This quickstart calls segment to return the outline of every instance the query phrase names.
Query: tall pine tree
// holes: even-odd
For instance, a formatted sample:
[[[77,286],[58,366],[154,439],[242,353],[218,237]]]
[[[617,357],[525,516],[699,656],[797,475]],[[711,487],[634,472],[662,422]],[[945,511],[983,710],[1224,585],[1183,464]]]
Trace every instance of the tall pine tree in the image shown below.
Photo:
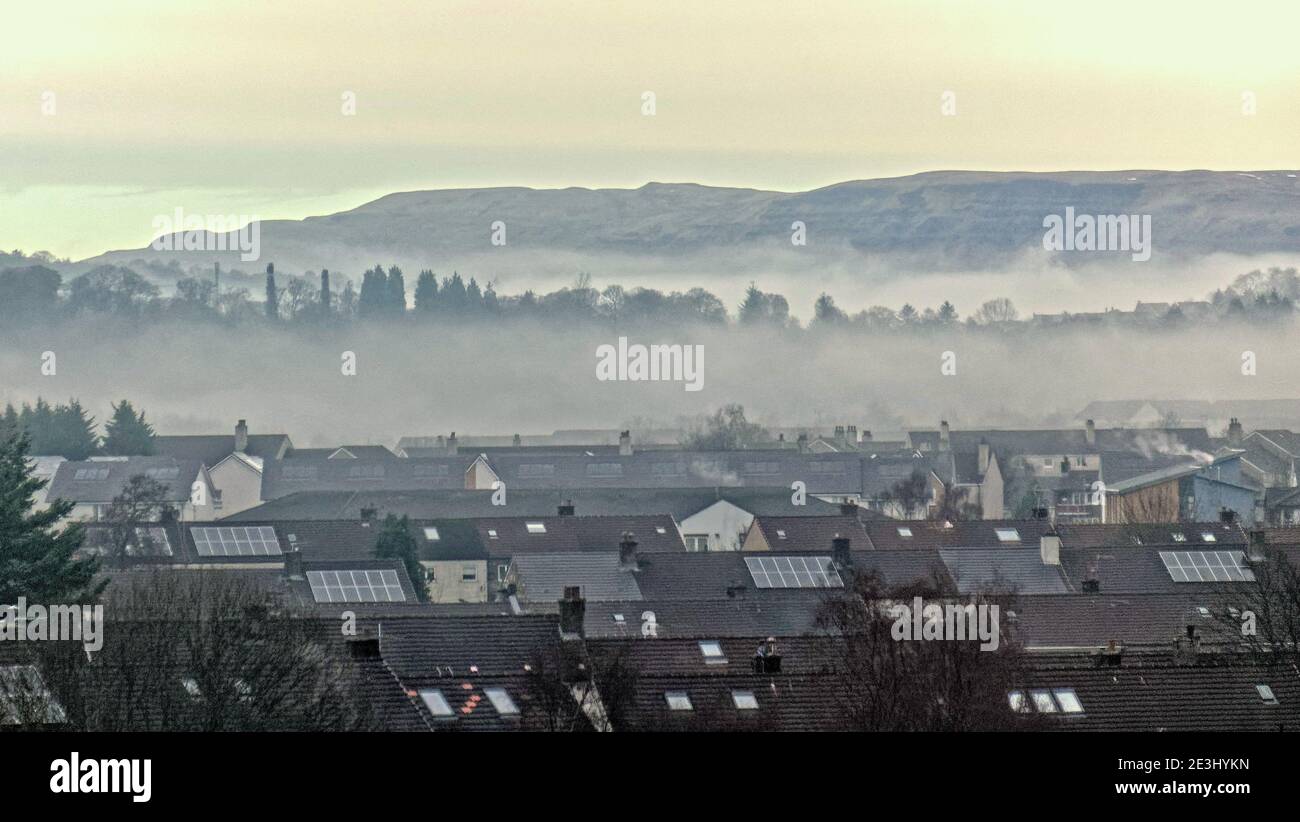
[[[401,270],[396,266],[392,266],[388,273],[387,287],[388,305],[389,312],[398,316],[404,315],[407,309],[404,276]]]
[[[421,271],[418,277],[414,297],[416,311],[427,314],[436,310],[438,301],[438,285],[437,278],[431,270],[426,269]]]
[[[112,406],[113,412],[112,417],[105,426],[105,435],[103,447],[104,454],[116,456],[146,456],[154,454],[154,430],[145,420],[145,415],[143,409],[137,414],[129,401],[124,399],[118,404]]]
[[[45,511],[35,511],[35,496],[48,482],[33,476],[34,468],[28,460],[28,443],[24,434],[0,435],[0,603],[14,604],[20,596],[35,604],[87,602],[97,597],[107,582],[94,580],[99,567],[95,558],[79,559],[73,556],[83,540],[83,527],[75,522],[62,529],[57,527],[73,508],[72,501],[54,500]]]
[[[279,306],[279,295],[275,280],[273,263],[268,263],[266,270],[266,286],[265,309],[267,318],[271,320],[277,320],[279,316],[278,310]]]
[[[379,558],[388,558],[401,560],[416,590],[419,600],[424,601],[426,597],[424,567],[420,564],[418,544],[412,534],[408,517],[404,515],[399,518],[390,512],[385,518],[376,539],[375,556]]]

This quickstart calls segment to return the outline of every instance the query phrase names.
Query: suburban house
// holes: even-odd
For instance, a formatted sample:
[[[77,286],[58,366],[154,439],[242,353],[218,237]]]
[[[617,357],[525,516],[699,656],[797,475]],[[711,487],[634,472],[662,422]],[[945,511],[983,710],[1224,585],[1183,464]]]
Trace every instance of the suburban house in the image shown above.
[[[119,496],[133,476],[144,476],[156,481],[166,488],[165,502],[173,508],[178,520],[188,522],[213,520],[220,515],[220,494],[213,483],[206,467],[199,461],[153,456],[147,457],[94,458],[86,461],[65,461],[60,464],[47,491],[47,499],[68,499],[75,504],[68,517],[82,521],[99,521],[104,519],[115,497]]]
[[[1229,515],[1247,525],[1253,524],[1257,518],[1256,506],[1263,498],[1262,490],[1249,484],[1242,471],[1242,456],[1240,452],[1231,452],[1206,464],[1198,461],[1184,462],[1112,483],[1107,483],[1104,514],[1106,523],[1210,521]]]
[[[229,516],[260,504],[263,466],[266,460],[282,459],[293,448],[289,436],[282,434],[250,435],[246,420],[241,419],[236,424],[233,435],[199,435],[155,436],[155,454],[185,461],[196,461],[206,466],[213,487],[220,492],[216,510],[217,517]]]

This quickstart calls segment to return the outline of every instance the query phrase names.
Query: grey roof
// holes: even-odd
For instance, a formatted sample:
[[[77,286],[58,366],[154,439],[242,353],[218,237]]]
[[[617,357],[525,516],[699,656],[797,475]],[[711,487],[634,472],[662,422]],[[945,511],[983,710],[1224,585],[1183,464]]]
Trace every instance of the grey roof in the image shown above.
[[[513,569],[518,579],[518,596],[521,601],[559,601],[567,586],[578,586],[587,602],[614,600],[633,601],[642,599],[634,572],[620,569],[618,554],[580,552],[522,555],[513,560]]]
[[[548,516],[556,514],[559,504],[572,502],[578,515],[608,516],[619,515],[668,514],[680,521],[724,499],[755,515],[838,516],[839,506],[809,497],[805,506],[793,507],[789,488],[712,488],[672,489],[590,488],[564,489],[509,489],[506,508],[492,505],[492,491],[459,489],[416,491],[300,491],[267,502],[262,505],[230,516],[225,520],[282,519],[359,519],[363,509],[402,514],[417,518],[464,518],[497,517],[504,513],[519,516]]]
[[[1065,593],[1070,591],[1058,567],[1043,564],[1038,551],[1019,549],[991,549],[966,548],[962,549],[942,549],[938,552],[961,593],[974,593],[986,588],[1008,588],[1019,595]]]
[[[182,502],[190,500],[192,483],[199,477],[203,467],[198,460],[178,460],[171,457],[150,456],[121,459],[78,461],[66,461],[60,464],[47,490],[47,499],[61,498],[81,503],[108,503],[118,496],[131,478],[138,475],[152,476],[167,488],[166,500],[170,502]]]
[[[331,459],[324,457],[291,457],[287,459],[264,461],[261,498],[269,501],[299,491],[351,491],[355,492],[454,489],[464,489],[465,473],[476,457],[469,455],[432,459],[371,458]]]
[[[159,435],[154,438],[155,453],[160,456],[168,456],[181,460],[199,461],[211,468],[235,451],[235,437],[231,435]],[[279,458],[292,444],[286,434],[249,435],[245,454],[266,460]]]
[[[981,441],[988,443],[994,452],[1003,455],[1053,455],[1084,454],[1106,451],[1131,451],[1141,453],[1157,453],[1169,447],[1209,452],[1214,450],[1214,443],[1205,428],[1096,428],[1094,445],[1087,444],[1085,427],[1076,429],[982,430],[952,430],[949,435],[950,449],[954,451],[977,451]],[[939,450],[940,434],[936,429],[907,432],[912,446],[931,452]]]

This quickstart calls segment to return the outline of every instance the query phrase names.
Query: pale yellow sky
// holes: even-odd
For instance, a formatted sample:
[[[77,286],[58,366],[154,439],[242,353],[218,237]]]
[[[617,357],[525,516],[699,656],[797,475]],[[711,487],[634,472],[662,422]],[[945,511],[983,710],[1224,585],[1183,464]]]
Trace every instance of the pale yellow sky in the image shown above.
[[[821,0],[817,4],[595,0],[534,2],[371,2],[46,0],[8,4],[0,37],[0,248],[45,249],[77,258],[150,241],[154,216],[174,211],[294,218],[348,208],[393,190],[491,185],[636,186],[652,180],[791,189],[934,169],[1295,168],[1300,137],[1300,6],[1291,0],[1213,4],[1132,0],[1077,3],[915,0]],[[956,116],[940,112],[945,91],[955,93]],[[641,114],[645,91],[656,94],[656,115]],[[355,116],[342,113],[344,92],[356,94]],[[1256,114],[1242,113],[1245,92],[1254,94]]]

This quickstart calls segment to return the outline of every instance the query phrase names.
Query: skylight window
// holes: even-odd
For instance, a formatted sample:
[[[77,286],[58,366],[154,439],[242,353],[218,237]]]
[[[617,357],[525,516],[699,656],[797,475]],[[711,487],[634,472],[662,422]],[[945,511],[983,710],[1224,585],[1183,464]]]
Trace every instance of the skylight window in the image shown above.
[[[898,527],[897,530],[899,536],[903,538],[911,538],[913,534],[911,529],[907,527]]]
[[[540,522],[529,522],[525,524],[528,534],[545,534],[547,531],[544,523]]]
[[[1073,689],[1058,689],[1054,691],[1055,700],[1064,714],[1079,714],[1083,713],[1083,707],[1076,694]]]
[[[421,689],[419,694],[423,702],[433,716],[438,717],[454,717],[454,712],[449,703],[441,691],[437,689]]]
[[[488,529],[487,533],[490,539],[498,539],[498,532],[494,529]]]
[[[666,529],[662,526],[655,526],[656,533],[661,534],[661,535],[666,534]]]
[[[693,706],[687,692],[681,691],[672,691],[664,693],[669,709],[675,711],[693,711]]]
[[[699,641],[699,647],[707,664],[725,664],[727,659],[719,641]]]
[[[194,699],[199,699],[202,695],[202,691],[197,680],[193,677],[182,677],[181,683],[187,694]]]
[[[997,528],[995,532],[1000,542],[1018,542],[1021,538],[1016,528]]]
[[[616,613],[612,615],[612,616],[615,623],[620,624],[625,624],[625,615],[621,613]]]
[[[1057,713],[1058,709],[1050,691],[1044,690],[1036,690],[1029,692],[1036,710],[1040,713]]]
[[[519,715],[520,711],[513,700],[504,688],[485,688],[484,693],[498,713],[503,716]]]
[[[1186,541],[1186,537],[1184,533],[1180,532],[1174,532],[1170,534],[1173,540],[1173,541],[1181,543]]]
[[[756,710],[759,706],[756,698],[753,692],[748,690],[732,690],[733,703],[738,710]]]
[[[776,532],[777,537],[782,540],[787,539],[785,530],[777,529]]]
[[[1266,704],[1273,705],[1278,704],[1278,700],[1270,686],[1266,684],[1256,684],[1256,690],[1262,701]]]
[[[440,533],[436,527],[430,526],[423,529],[426,540],[431,541],[440,541]]]
[[[1201,534],[1201,539],[1205,542],[1213,543],[1217,541],[1216,536],[1212,533],[1206,532]]]
[[[1019,713],[1030,713],[1030,708],[1028,702],[1026,701],[1024,691],[1009,691],[1008,698],[1009,705],[1012,711]]]

